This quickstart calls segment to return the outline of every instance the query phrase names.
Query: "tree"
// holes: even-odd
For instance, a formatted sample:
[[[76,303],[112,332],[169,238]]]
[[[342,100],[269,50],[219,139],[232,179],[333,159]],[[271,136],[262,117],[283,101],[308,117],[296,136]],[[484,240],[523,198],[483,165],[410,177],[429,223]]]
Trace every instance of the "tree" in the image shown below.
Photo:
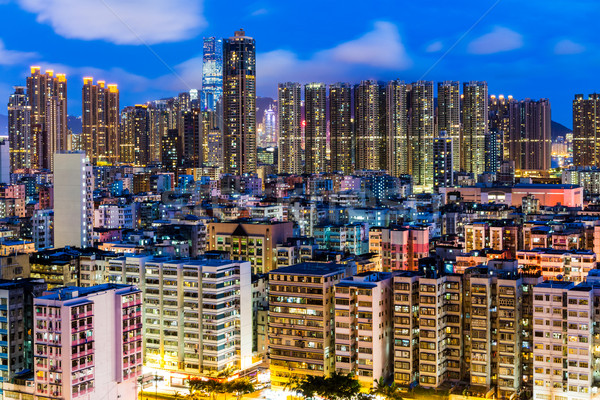
[[[236,379],[236,380],[226,383],[227,392],[235,393],[237,400],[240,400],[244,394],[252,393],[255,389],[253,384],[247,379]]]
[[[328,377],[315,376],[309,375],[302,378],[292,379],[289,384],[288,388],[297,392],[306,398],[312,398],[316,395],[329,400],[350,400],[354,399],[359,395],[361,387],[359,381],[351,374],[346,375],[335,372]]]
[[[206,380],[198,379],[189,379],[187,382],[190,390],[190,394],[197,396],[197,392],[204,393],[214,400],[219,392],[223,394],[224,384],[218,381],[210,379]]]
[[[385,398],[389,400],[403,400],[398,386],[394,382],[390,385],[386,384],[385,380],[382,376],[378,381],[375,381],[375,387],[371,390],[371,394],[378,395]]]

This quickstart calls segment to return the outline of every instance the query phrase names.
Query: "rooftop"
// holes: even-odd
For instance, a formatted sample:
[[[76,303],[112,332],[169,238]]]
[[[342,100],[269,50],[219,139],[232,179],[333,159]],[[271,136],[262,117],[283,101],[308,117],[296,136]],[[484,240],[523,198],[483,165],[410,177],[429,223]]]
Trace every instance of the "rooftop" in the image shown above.
[[[575,283],[571,282],[565,281],[547,280],[535,286],[538,287],[542,288],[561,289],[569,289],[573,287]]]
[[[339,272],[345,270],[348,266],[343,264],[329,263],[304,262],[301,263],[285,267],[278,268],[270,271],[271,274],[276,273],[281,274],[304,275],[310,275],[323,276]]]
[[[69,300],[77,298],[82,298],[93,294],[115,289],[129,289],[137,291],[138,289],[131,285],[110,283],[103,284],[89,287],[80,287],[72,286],[56,288],[48,292],[43,296],[41,296],[37,299],[56,300]]]

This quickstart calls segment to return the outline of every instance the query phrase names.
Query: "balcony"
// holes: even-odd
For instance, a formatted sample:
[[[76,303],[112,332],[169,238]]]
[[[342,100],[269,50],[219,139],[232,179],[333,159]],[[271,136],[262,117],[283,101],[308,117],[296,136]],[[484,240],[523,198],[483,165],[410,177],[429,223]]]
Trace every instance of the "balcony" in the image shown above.
[[[93,311],[87,311],[83,313],[81,313],[71,314],[71,320],[74,320],[83,318],[92,317],[93,315]]]

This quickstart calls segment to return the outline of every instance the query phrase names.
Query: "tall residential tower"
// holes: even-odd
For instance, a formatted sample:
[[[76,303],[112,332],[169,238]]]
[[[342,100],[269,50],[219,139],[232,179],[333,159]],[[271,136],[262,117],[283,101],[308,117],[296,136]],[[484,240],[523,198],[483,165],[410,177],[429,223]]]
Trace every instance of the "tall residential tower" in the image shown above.
[[[28,102],[25,92],[25,87],[19,86],[15,86],[15,92],[9,97],[8,108],[8,120],[10,155],[10,169],[12,172],[22,169],[31,168],[31,157],[34,144],[32,140],[30,122],[31,108]]]
[[[332,172],[341,172],[345,174],[349,174],[353,172],[352,155],[352,113],[351,109],[352,89],[350,84],[344,83],[337,83],[329,86],[329,108],[330,130],[330,168]]]
[[[433,179],[434,175],[433,164],[433,143],[435,127],[434,120],[434,109],[433,82],[429,81],[419,81],[412,84],[410,96],[410,106],[411,112],[409,136],[410,152],[411,162],[410,169],[415,187],[417,191],[430,191],[433,187]]]
[[[593,93],[589,95],[587,100],[582,94],[576,94],[573,103],[573,162],[575,166],[600,166],[600,94]]]
[[[453,151],[453,170],[457,172],[460,168],[461,127],[460,120],[461,113],[460,105],[461,99],[459,82],[455,81],[445,81],[443,82],[438,82],[438,101],[437,106],[438,110],[437,125],[437,133],[439,137],[441,132],[445,131],[448,138],[452,139]]]
[[[301,85],[298,83],[287,82],[278,85],[278,173],[299,174],[303,173],[301,142],[302,138],[301,129]]]
[[[115,164],[118,160],[120,143],[119,138],[119,92],[116,84],[111,84],[106,86],[104,81],[99,81],[94,85],[92,77],[85,77],[82,92],[82,141],[83,149],[90,160],[92,164],[105,163]]]
[[[310,83],[305,86],[305,171],[310,174],[325,172],[326,168],[327,132],[326,105],[327,105],[327,92],[326,85],[322,83]]]
[[[223,87],[224,155],[224,172],[238,175],[256,172],[257,164],[256,133],[256,79],[255,42],[253,38],[246,36],[244,30],[235,31],[235,36],[228,38],[224,42]]]
[[[462,151],[463,169],[467,172],[472,173],[476,176],[484,172],[485,168],[485,135],[488,130],[488,91],[487,82],[479,81],[463,82],[463,126]]]

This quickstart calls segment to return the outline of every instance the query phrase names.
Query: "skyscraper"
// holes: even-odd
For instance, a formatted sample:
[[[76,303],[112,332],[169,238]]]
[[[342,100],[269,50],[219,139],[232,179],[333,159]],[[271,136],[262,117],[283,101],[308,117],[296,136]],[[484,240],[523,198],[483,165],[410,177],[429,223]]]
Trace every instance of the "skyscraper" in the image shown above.
[[[501,152],[500,157],[503,160],[507,160],[509,157],[508,138],[509,134],[509,108],[510,104],[513,100],[512,96],[506,97],[502,95],[496,96],[491,94],[489,101],[489,133],[496,133],[498,139]]]
[[[203,55],[202,78],[202,83],[201,104],[202,110],[216,111],[217,103],[221,100],[223,93],[223,40],[215,37],[208,37],[203,39]]]
[[[34,142],[33,144],[30,120],[31,108],[28,102],[24,86],[15,86],[15,92],[9,97],[8,108],[8,121],[10,152],[10,168],[13,172],[20,169],[31,168],[31,157],[33,150]]]
[[[235,31],[235,36],[224,41],[223,95],[224,147],[224,172],[238,175],[256,172],[257,162],[256,135],[256,89],[255,42],[253,38],[246,36],[244,30]]]
[[[278,84],[278,151],[279,155],[278,162],[278,169],[279,173],[302,174],[301,125],[301,85],[298,83],[288,82]]]
[[[322,83],[310,83],[305,86],[305,118],[306,122],[305,129],[305,172],[311,174],[325,172],[326,168],[327,132],[326,107],[327,101],[326,85]]]
[[[352,114],[351,108],[352,89],[350,84],[344,83],[337,83],[329,86],[329,107],[330,129],[330,170],[333,172],[341,172],[345,174],[349,174],[353,172],[352,163]]]
[[[265,141],[269,144],[277,144],[277,131],[276,113],[270,104],[268,109],[265,109],[263,119],[264,125],[264,129]]]
[[[433,144],[434,170],[434,188],[436,189],[440,187],[450,187],[454,184],[453,175],[454,167],[453,169],[454,156],[453,152],[454,150],[453,139],[445,131],[441,131],[438,136],[434,140]]]
[[[600,166],[600,94],[593,93],[589,95],[587,100],[582,94],[576,94],[573,103],[573,162],[575,166]]]
[[[410,172],[413,177],[414,186],[417,191],[430,191],[433,187],[433,143],[435,127],[434,122],[434,109],[433,82],[429,81],[418,81],[411,84],[410,101],[410,128],[409,132],[410,156],[411,161]]]
[[[463,152],[463,169],[467,172],[472,173],[476,176],[484,172],[485,166],[485,135],[488,130],[488,92],[487,83],[482,81],[472,81],[463,83],[463,137],[462,142]]]
[[[162,164],[168,171],[172,172],[176,172],[179,165],[180,158],[179,155],[179,135],[177,129],[168,129],[165,135],[161,139],[161,158]]]
[[[409,162],[408,121],[408,97],[407,99],[408,90],[407,86],[404,82],[395,80],[388,83],[386,91],[387,129],[386,139],[387,157],[387,169],[390,175],[397,176],[409,173]]]
[[[196,109],[197,110],[186,111],[182,113],[183,125],[180,131],[180,138],[182,145],[182,163],[184,167],[191,168],[199,168],[201,165],[202,141],[201,134],[202,114],[200,110]]]
[[[202,111],[200,114],[200,150],[199,161],[200,167],[222,167],[222,136],[217,121],[218,117],[216,111]]]
[[[65,151],[67,147],[67,80],[64,74],[55,74],[51,69],[42,74],[39,67],[35,66],[31,68],[31,76],[27,78],[27,95],[29,104],[31,108],[31,150],[31,168],[43,168],[52,170],[53,156],[55,152]]]
[[[438,82],[438,99],[437,106],[438,110],[437,119],[437,131],[438,137],[443,130],[447,133],[447,137],[452,138],[453,150],[453,167],[454,171],[460,170],[460,148],[461,144],[460,105],[461,102],[459,81],[445,81],[443,82]]]
[[[386,100],[384,88],[377,81],[369,80],[356,85],[354,92],[355,100],[354,104],[355,110],[354,116],[356,144],[356,170],[381,170],[386,169],[386,148],[385,144],[386,124],[385,105]]]
[[[150,160],[150,134],[148,108],[146,105],[127,106],[122,110],[121,115],[120,153],[120,161],[123,163],[134,164],[140,166],[145,166]]]
[[[500,134],[493,132],[489,132],[485,134],[484,142],[485,152],[485,172],[493,173],[497,173],[500,167],[500,163],[502,159],[501,154],[501,149]]]
[[[99,81],[94,85],[92,77],[85,77],[82,92],[82,141],[83,149],[90,160],[91,164],[106,163],[114,164],[118,161],[119,149],[119,137],[118,133],[119,125],[119,93],[117,85],[113,84],[106,86],[104,81]]]
[[[510,107],[509,144],[509,159],[515,161],[515,168],[519,170],[549,170],[551,163],[551,111],[549,99],[541,99],[538,101],[527,99],[526,100],[511,102]]]
[[[86,155],[82,152],[71,152],[69,153],[58,153],[54,155],[55,160],[54,189],[54,245],[58,248],[67,246],[86,247],[92,246],[93,240],[93,227],[94,217],[92,168],[86,159]]]

